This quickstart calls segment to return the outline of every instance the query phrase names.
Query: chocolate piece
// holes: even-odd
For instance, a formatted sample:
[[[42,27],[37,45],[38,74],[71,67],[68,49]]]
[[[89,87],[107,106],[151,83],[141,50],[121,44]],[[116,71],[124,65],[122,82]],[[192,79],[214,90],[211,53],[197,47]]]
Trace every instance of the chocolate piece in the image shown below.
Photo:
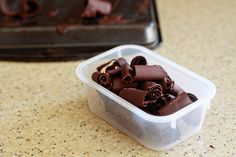
[[[146,59],[144,58],[146,57],[140,56],[136,56],[136,57],[132,59],[130,66],[134,69],[134,65],[146,65],[147,63]]]
[[[169,115],[178,111],[179,110],[192,103],[192,102],[188,95],[184,92],[181,93],[173,100],[168,104],[163,107],[158,111],[160,115],[165,116],[165,115]]]
[[[147,103],[148,102],[145,102],[146,97],[148,92],[146,91],[140,90],[133,88],[125,88],[121,90],[119,94],[119,96],[136,106],[139,107],[146,107]]]
[[[115,68],[117,69],[106,70],[106,74],[107,73],[111,76],[117,75],[121,73],[121,68]]]
[[[198,99],[195,95],[191,93],[187,93],[187,94],[192,101],[194,102],[198,100]]]
[[[0,0],[0,13],[4,14],[3,15],[12,17],[13,16],[17,16],[18,14],[19,13],[13,10],[11,10],[6,1],[7,0]]]
[[[150,113],[154,115],[158,115],[159,116],[158,110],[165,105],[164,104],[164,103],[160,101],[156,100],[156,102],[152,104],[148,104],[146,108],[146,110]]]
[[[81,16],[83,18],[89,18],[96,17],[97,13],[104,15],[106,15],[110,14],[112,10],[112,6],[110,2],[105,0],[87,0],[87,5],[84,11]]]
[[[173,86],[170,81],[170,85],[167,85],[167,86],[171,86],[167,88],[170,88],[169,93],[172,94],[172,95],[177,96],[180,93],[185,91],[174,82],[173,82]],[[172,86],[172,87],[171,87]]]
[[[136,88],[137,87],[137,83],[136,82],[132,82],[131,84],[124,83],[120,77],[116,78],[112,78],[112,92],[117,93],[115,94],[119,94],[122,89],[125,88]]]
[[[111,85],[111,81],[110,76],[106,73],[94,72],[92,75],[92,80],[93,80],[99,84],[105,87],[110,87]]]
[[[148,92],[148,95],[150,99],[158,99],[162,94],[162,87],[161,85],[154,82],[145,82],[141,84],[140,89],[145,90],[149,91]]]
[[[166,73],[161,66],[154,65],[150,66],[148,65],[134,65],[135,75],[135,77],[134,77],[136,81],[153,81],[160,80],[166,77],[167,75]]]
[[[160,101],[164,102],[164,104],[166,104],[170,102],[176,98],[176,97],[170,94],[164,94],[160,97]]]
[[[21,11],[19,17],[20,15],[21,19],[25,19],[31,17],[37,16],[40,12],[41,8],[40,4],[38,0],[21,0],[20,5]]]
[[[174,83],[170,78],[169,76],[165,76],[163,79],[163,81],[162,79],[160,83],[162,86],[164,91],[166,91],[166,92],[171,90],[172,88],[173,90]]]
[[[122,66],[121,72],[122,76],[121,74],[122,80],[124,83],[129,83],[130,85],[133,81],[132,72],[131,66],[130,68],[129,64],[126,64]]]
[[[119,58],[115,61],[117,62],[114,62],[114,64],[118,64],[120,67],[128,64],[126,60],[123,58]]]
[[[116,59],[113,59],[97,67],[97,71],[99,72],[104,68],[110,64],[111,62],[115,60]]]

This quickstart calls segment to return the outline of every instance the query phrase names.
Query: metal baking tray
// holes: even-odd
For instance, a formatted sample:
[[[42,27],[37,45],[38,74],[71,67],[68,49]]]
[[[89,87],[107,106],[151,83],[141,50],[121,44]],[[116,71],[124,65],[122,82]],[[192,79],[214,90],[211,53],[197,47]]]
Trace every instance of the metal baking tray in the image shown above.
[[[139,44],[150,48],[154,48],[162,42],[159,22],[155,0],[132,0],[127,1],[115,0],[111,0],[113,7],[111,16],[121,16],[127,21],[123,23],[113,24],[98,24],[97,22],[102,17],[97,17],[92,19],[86,20],[80,18],[84,8],[85,0],[72,0],[68,1],[60,0],[40,0],[41,6],[41,13],[36,17],[22,21],[16,18],[11,18],[0,15],[0,59],[21,60],[65,60],[87,58],[93,56],[98,53],[119,45],[126,44]],[[56,28],[58,26],[65,26],[67,25],[73,25],[73,27],[69,27],[68,31],[63,35],[59,34]],[[50,9],[58,9],[58,15],[54,17],[45,16]],[[16,6],[19,1],[15,0],[7,0],[11,7]],[[147,7],[143,9],[144,5],[148,1]]]

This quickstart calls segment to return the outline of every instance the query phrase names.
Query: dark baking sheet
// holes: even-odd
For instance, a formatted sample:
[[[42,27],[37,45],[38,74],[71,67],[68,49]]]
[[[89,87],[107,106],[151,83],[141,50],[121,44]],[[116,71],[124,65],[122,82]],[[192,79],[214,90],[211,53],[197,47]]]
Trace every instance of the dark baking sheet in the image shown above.
[[[39,0],[42,6],[42,10],[39,16],[22,21],[17,19],[0,16],[0,59],[25,60],[64,60],[90,57],[100,52],[122,44],[137,44],[146,46],[150,48],[156,47],[162,41],[161,37],[159,24],[156,7],[155,0],[150,0],[148,5],[144,12],[140,12],[139,8],[145,0],[132,0],[126,1],[116,0],[112,0],[113,8],[111,15],[118,16],[122,16],[126,21],[125,23],[115,24],[97,24],[100,17],[88,20],[81,20],[80,16],[84,8],[85,0],[72,0],[68,1],[60,0]],[[74,25],[64,35],[60,35],[56,30],[56,26],[62,26],[65,25]],[[60,13],[55,17],[45,16],[48,11],[53,9],[57,9]],[[19,1],[13,0],[8,1],[12,8],[16,7]]]

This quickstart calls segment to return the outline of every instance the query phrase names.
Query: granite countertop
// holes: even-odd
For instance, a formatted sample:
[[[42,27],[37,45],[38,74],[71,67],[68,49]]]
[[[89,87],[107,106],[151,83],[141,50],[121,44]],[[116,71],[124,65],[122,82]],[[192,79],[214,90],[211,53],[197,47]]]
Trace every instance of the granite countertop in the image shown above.
[[[145,156],[152,157],[174,157],[178,156],[205,157],[213,157],[217,156],[226,157],[231,157],[236,156],[236,89],[236,76],[236,8],[236,0],[230,0],[226,1],[218,0],[193,1],[185,0],[164,0],[158,2],[159,11],[164,41],[162,47],[156,49],[161,55],[165,56],[182,65],[210,79],[217,86],[217,93],[212,102],[212,107],[207,113],[202,131],[168,151],[160,152],[150,150],[144,147],[91,113],[88,109],[87,101],[82,90],[82,83],[75,77],[75,67],[80,61],[67,62],[39,63],[0,62],[0,157],[27,156],[36,156],[40,157],[45,156],[68,156],[77,157],[82,156],[86,157],[93,156],[120,156],[141,157]]]

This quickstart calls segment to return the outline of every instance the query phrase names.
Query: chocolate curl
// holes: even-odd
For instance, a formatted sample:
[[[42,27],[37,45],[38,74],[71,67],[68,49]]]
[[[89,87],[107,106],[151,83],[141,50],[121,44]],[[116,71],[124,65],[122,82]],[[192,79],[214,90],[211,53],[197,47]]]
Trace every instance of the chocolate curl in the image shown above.
[[[113,76],[121,73],[121,68],[115,68],[117,69],[107,70],[106,69],[106,73],[107,73],[111,76]]]
[[[153,81],[165,79],[163,78],[167,76],[167,73],[164,71],[162,67],[158,65],[159,66],[155,65],[151,66],[147,65],[134,65],[135,75],[135,80],[138,81]]]
[[[111,85],[111,80],[109,75],[105,73],[95,72],[92,74],[92,80],[93,80],[99,84],[105,87],[110,87]]]
[[[106,67],[106,71],[110,70],[117,69],[127,64],[128,64],[126,60],[123,58],[117,58],[119,59],[114,60],[116,59],[111,60],[114,61],[112,65],[108,66],[107,65],[111,63],[110,61],[106,66],[108,67]]]
[[[184,92],[184,90],[180,87],[179,87],[174,81],[172,87],[169,88],[171,88],[169,92],[169,93],[175,96],[176,96],[180,93]],[[170,84],[169,86],[171,86]]]
[[[165,104],[169,103],[170,102],[176,98],[176,97],[170,94],[164,94],[159,98],[161,99],[157,99],[160,101],[164,103]]]
[[[146,82],[142,84],[141,83],[140,89],[145,90],[149,91],[148,92],[148,95],[150,99],[158,99],[162,94],[162,87],[161,85],[154,82]]]
[[[159,114],[163,116],[172,114],[173,113],[174,113],[188,105],[192,103],[192,101],[189,97],[185,92],[180,93],[173,101],[172,101],[168,104],[161,108],[158,112]]]
[[[136,57],[132,59],[130,66],[133,68],[131,69],[134,69],[134,65],[146,65],[147,63],[146,59],[144,58],[146,57],[140,56],[136,56]]]
[[[125,83],[131,84],[133,82],[132,71],[131,66],[130,68],[129,64],[126,64],[122,66],[122,70],[121,71],[122,74],[121,78],[122,76],[122,81]]]
[[[19,14],[15,11],[11,10],[6,1],[7,0],[0,0],[0,13],[1,13],[6,16],[13,17],[11,16],[16,16]]]
[[[97,13],[99,13],[103,15],[107,15],[111,13],[112,9],[112,5],[109,1],[103,0],[87,0],[87,5],[84,11],[81,16],[83,18],[89,18],[96,17]]]
[[[37,16],[40,12],[41,8],[40,4],[38,0],[21,0],[20,4],[21,8],[21,12],[19,16],[22,18],[20,19],[25,19],[31,17]]]
[[[125,83],[129,83],[134,79],[130,78],[132,77],[131,74],[132,70],[127,62],[124,58],[118,58],[118,59],[114,61],[114,63],[106,68],[106,72],[111,76],[116,75],[121,73],[122,74],[121,78],[122,77]]]
[[[164,91],[169,91],[173,89],[174,83],[170,78],[171,77],[167,76],[163,78],[163,81],[162,79],[160,83],[162,86]]]
[[[158,110],[165,105],[163,104],[165,103],[158,101],[156,101],[156,102],[152,104],[148,104],[146,108],[145,107],[146,112],[147,110],[149,114],[150,113],[154,115],[159,115]]]
[[[113,59],[97,67],[97,71],[99,72],[104,68],[110,64],[111,62],[115,60],[116,59]]]
[[[124,83],[122,80],[122,78],[118,77],[116,78],[112,78],[112,92],[117,93],[115,94],[119,94],[122,89],[127,88],[135,88],[137,87],[137,83],[136,82],[132,82],[131,84]]]
[[[147,103],[146,101],[145,103],[145,99],[146,97],[148,92],[146,91],[140,90],[133,88],[125,88],[121,90],[119,94],[119,96],[136,106],[139,107],[146,107]]]
[[[187,94],[192,101],[194,102],[198,100],[198,99],[195,95],[191,93],[187,93]]]
[[[114,64],[118,64],[120,67],[124,66],[128,64],[126,60],[123,58],[119,58],[115,61],[117,62],[114,62]]]

